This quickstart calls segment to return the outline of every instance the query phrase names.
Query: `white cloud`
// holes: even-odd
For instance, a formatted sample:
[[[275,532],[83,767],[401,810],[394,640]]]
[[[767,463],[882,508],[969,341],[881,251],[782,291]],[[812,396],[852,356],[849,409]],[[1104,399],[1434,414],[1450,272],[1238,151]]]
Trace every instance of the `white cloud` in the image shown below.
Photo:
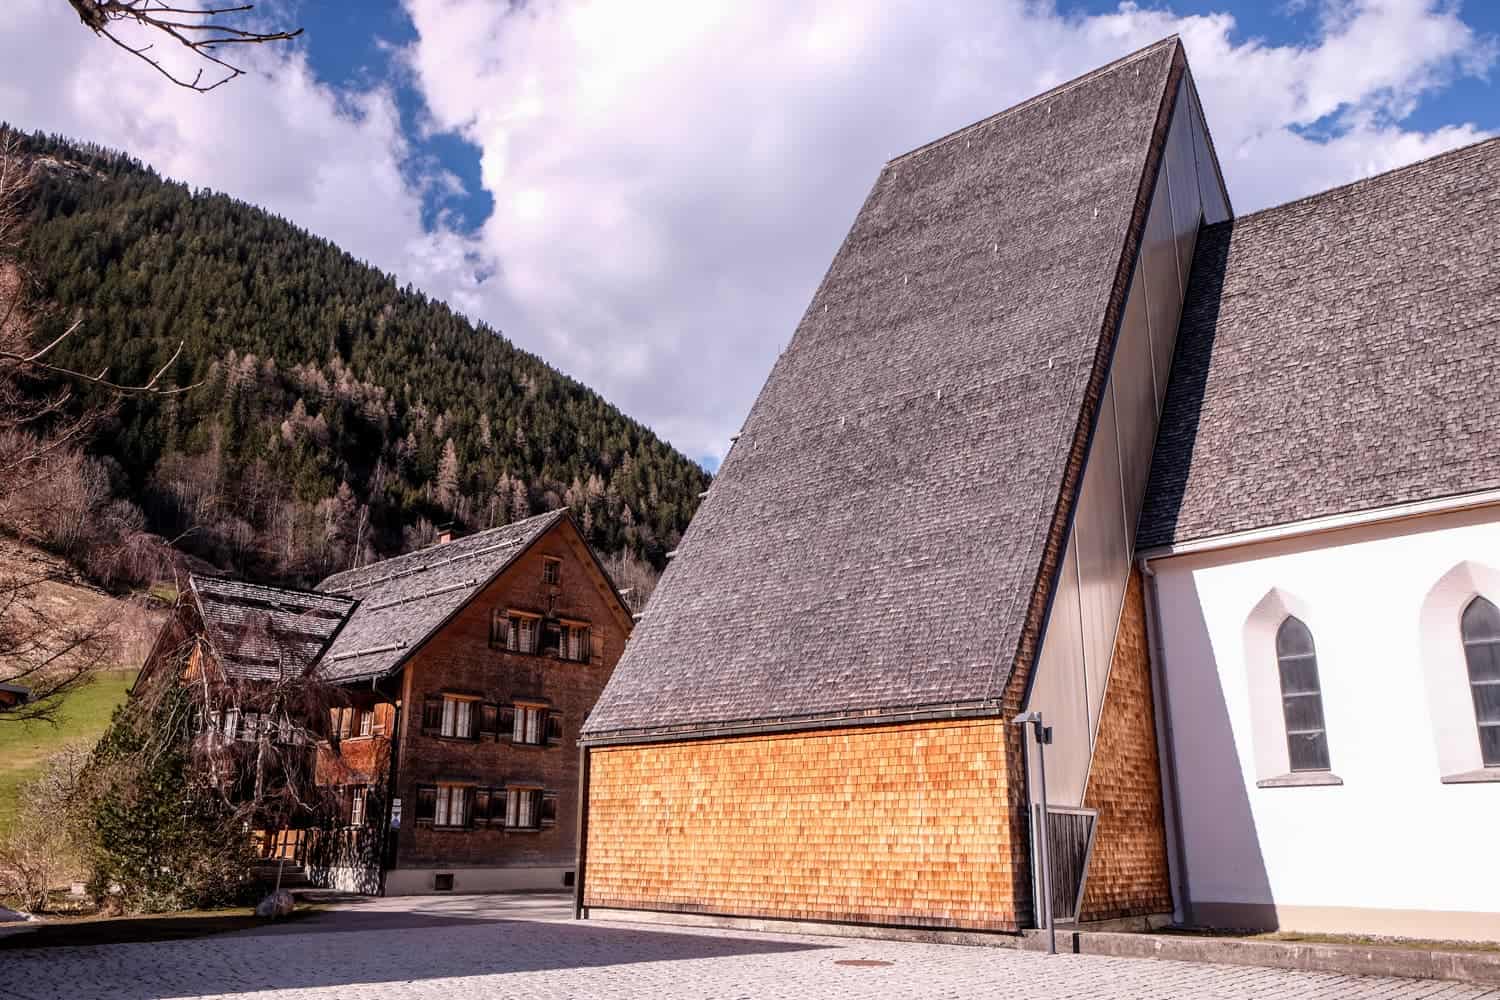
[[[169,174],[265,205],[452,303],[590,384],[693,455],[718,454],[745,413],[885,159],[1175,31],[1183,36],[1238,212],[1253,210],[1481,138],[1467,123],[1422,132],[1403,123],[1413,108],[1459,75],[1484,73],[1496,62],[1495,42],[1475,36],[1448,0],[1323,0],[1316,35],[1295,46],[1240,39],[1228,14],[1187,17],[1127,4],[1111,14],[1083,17],[1022,0],[816,4],[785,0],[736,5],[690,0],[495,3],[491,0],[403,0],[420,34],[401,54],[428,108],[422,131],[458,131],[482,150],[482,184],[494,196],[495,212],[473,239],[421,226],[421,193],[456,183],[435,165],[414,179],[391,95],[380,88],[350,94],[319,85],[296,55],[257,52],[259,73],[204,96],[182,92],[86,35],[58,0],[14,0],[0,44],[0,107],[12,120],[124,147]]]
[[[497,199],[480,239],[503,271],[485,297],[503,326],[697,454],[718,453],[741,420],[884,159],[1175,31],[1183,35],[1238,210],[1263,207],[1474,140],[1481,134],[1463,123],[1428,133],[1403,129],[1399,119],[1459,73],[1483,71],[1496,55],[1445,2],[1324,3],[1319,36],[1298,47],[1232,40],[1231,16],[1182,17],[1129,5],[1103,16],[1071,17],[1035,4],[993,2],[814,5],[788,1],[735,6],[686,0],[522,5],[507,11],[482,0],[404,0],[421,37],[406,53],[437,128],[458,130],[483,150],[483,183]],[[1321,142],[1306,135],[1312,125],[1330,126],[1335,137]]]
[[[0,41],[0,116],[20,126],[64,134],[128,151],[168,176],[196,186],[211,187],[265,207],[318,234],[334,240],[350,252],[443,295],[453,295],[467,284],[463,241],[447,231],[424,231],[421,214],[421,187],[448,182],[440,172],[410,178],[401,168],[409,152],[392,96],[387,90],[340,91],[317,82],[298,46],[258,47],[235,54],[250,73],[204,95],[176,87],[143,63],[84,30],[66,5],[55,0],[11,0]],[[159,43],[155,50],[180,70],[192,63]]]

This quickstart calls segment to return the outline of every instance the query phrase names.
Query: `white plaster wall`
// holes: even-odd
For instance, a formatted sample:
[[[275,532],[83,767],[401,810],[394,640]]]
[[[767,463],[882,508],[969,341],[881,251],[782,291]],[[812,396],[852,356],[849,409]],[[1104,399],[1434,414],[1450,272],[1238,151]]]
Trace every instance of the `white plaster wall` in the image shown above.
[[[1432,662],[1434,636],[1422,634],[1424,605],[1436,585],[1464,562],[1500,569],[1500,512],[1493,509],[1344,531],[1301,542],[1262,543],[1212,555],[1171,557],[1153,562],[1189,890],[1193,901],[1482,913],[1500,913],[1500,869],[1495,852],[1500,836],[1500,783],[1444,784],[1439,749],[1463,725],[1473,734],[1472,706],[1456,720],[1431,691],[1425,671]],[[1256,788],[1257,766],[1245,625],[1252,612],[1273,589],[1291,595],[1314,634],[1333,772],[1343,786]],[[1437,636],[1437,645],[1459,642],[1455,609],[1449,637]],[[1433,713],[1448,713],[1442,740]],[[1438,670],[1464,670],[1456,655]],[[1277,683],[1274,668],[1258,675]]]

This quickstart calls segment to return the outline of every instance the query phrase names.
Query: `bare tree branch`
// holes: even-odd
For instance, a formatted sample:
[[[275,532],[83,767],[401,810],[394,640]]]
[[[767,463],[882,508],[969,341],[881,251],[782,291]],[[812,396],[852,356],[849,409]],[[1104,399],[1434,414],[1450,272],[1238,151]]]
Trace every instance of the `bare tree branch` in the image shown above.
[[[147,63],[176,85],[200,92],[208,92],[243,74],[244,70],[222,58],[216,51],[220,46],[270,43],[291,40],[301,35],[304,30],[258,31],[239,27],[225,20],[253,12],[254,4],[196,7],[175,7],[162,0],[68,0],[83,24],[95,33]],[[114,33],[120,24],[130,25],[163,35],[177,42],[199,59],[218,69],[208,82],[203,79],[206,67],[200,66],[191,78],[181,75],[167,67],[152,54],[153,44],[132,45]]]

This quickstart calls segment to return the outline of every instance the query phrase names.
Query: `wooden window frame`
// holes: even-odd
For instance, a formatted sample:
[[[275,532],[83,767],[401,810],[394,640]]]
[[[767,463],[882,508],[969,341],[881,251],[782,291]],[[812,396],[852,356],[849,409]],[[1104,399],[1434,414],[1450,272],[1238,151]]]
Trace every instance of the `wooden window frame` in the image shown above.
[[[542,556],[542,581],[545,586],[560,586],[561,580],[562,559],[551,556]]]
[[[353,827],[361,827],[366,826],[368,802],[368,786],[363,784],[357,784],[349,787],[349,803],[348,826]]]
[[[413,824],[430,826],[434,825],[436,801],[436,784],[422,784],[417,786],[413,814]],[[428,814],[424,816],[424,797],[430,808]]]

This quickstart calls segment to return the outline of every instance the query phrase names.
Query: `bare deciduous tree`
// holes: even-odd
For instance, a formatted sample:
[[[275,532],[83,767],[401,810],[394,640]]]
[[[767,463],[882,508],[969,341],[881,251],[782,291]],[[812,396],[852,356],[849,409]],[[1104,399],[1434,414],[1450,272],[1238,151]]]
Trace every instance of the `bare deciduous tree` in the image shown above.
[[[34,176],[16,133],[0,130],[0,532],[25,540],[50,543],[76,557],[88,543],[83,534],[109,524],[119,531],[110,540],[125,542],[118,552],[88,551],[88,559],[109,570],[119,557],[140,567],[168,564],[171,554],[124,511],[109,512],[99,469],[82,451],[87,439],[109,415],[109,400],[128,394],[165,396],[185,390],[163,382],[177,355],[142,384],[113,381],[106,370],[89,375],[52,362],[57,347],[82,324],[75,320],[60,337],[39,348],[33,344],[33,317],[27,294],[28,279],[20,260],[26,199]],[[0,708],[0,721],[53,717],[60,700],[110,660],[114,622],[109,616],[77,615],[52,607],[44,592],[48,584],[68,574],[57,563],[8,557],[0,560],[0,683],[22,686],[30,691],[30,700]],[[104,389],[106,402],[83,407],[73,394],[80,382]]]
[[[249,45],[290,40],[302,34],[302,29],[262,31],[243,26],[255,4],[196,7],[180,7],[164,0],[68,0],[84,25],[96,34],[146,62],[176,85],[206,93],[243,74],[244,70],[222,58],[219,52],[224,47]],[[191,78],[167,67],[153,53],[154,43],[133,44],[116,34],[122,26],[141,29],[151,37],[173,41],[184,47],[197,60],[211,65],[199,65]],[[204,80],[205,69],[211,73],[208,81]]]

